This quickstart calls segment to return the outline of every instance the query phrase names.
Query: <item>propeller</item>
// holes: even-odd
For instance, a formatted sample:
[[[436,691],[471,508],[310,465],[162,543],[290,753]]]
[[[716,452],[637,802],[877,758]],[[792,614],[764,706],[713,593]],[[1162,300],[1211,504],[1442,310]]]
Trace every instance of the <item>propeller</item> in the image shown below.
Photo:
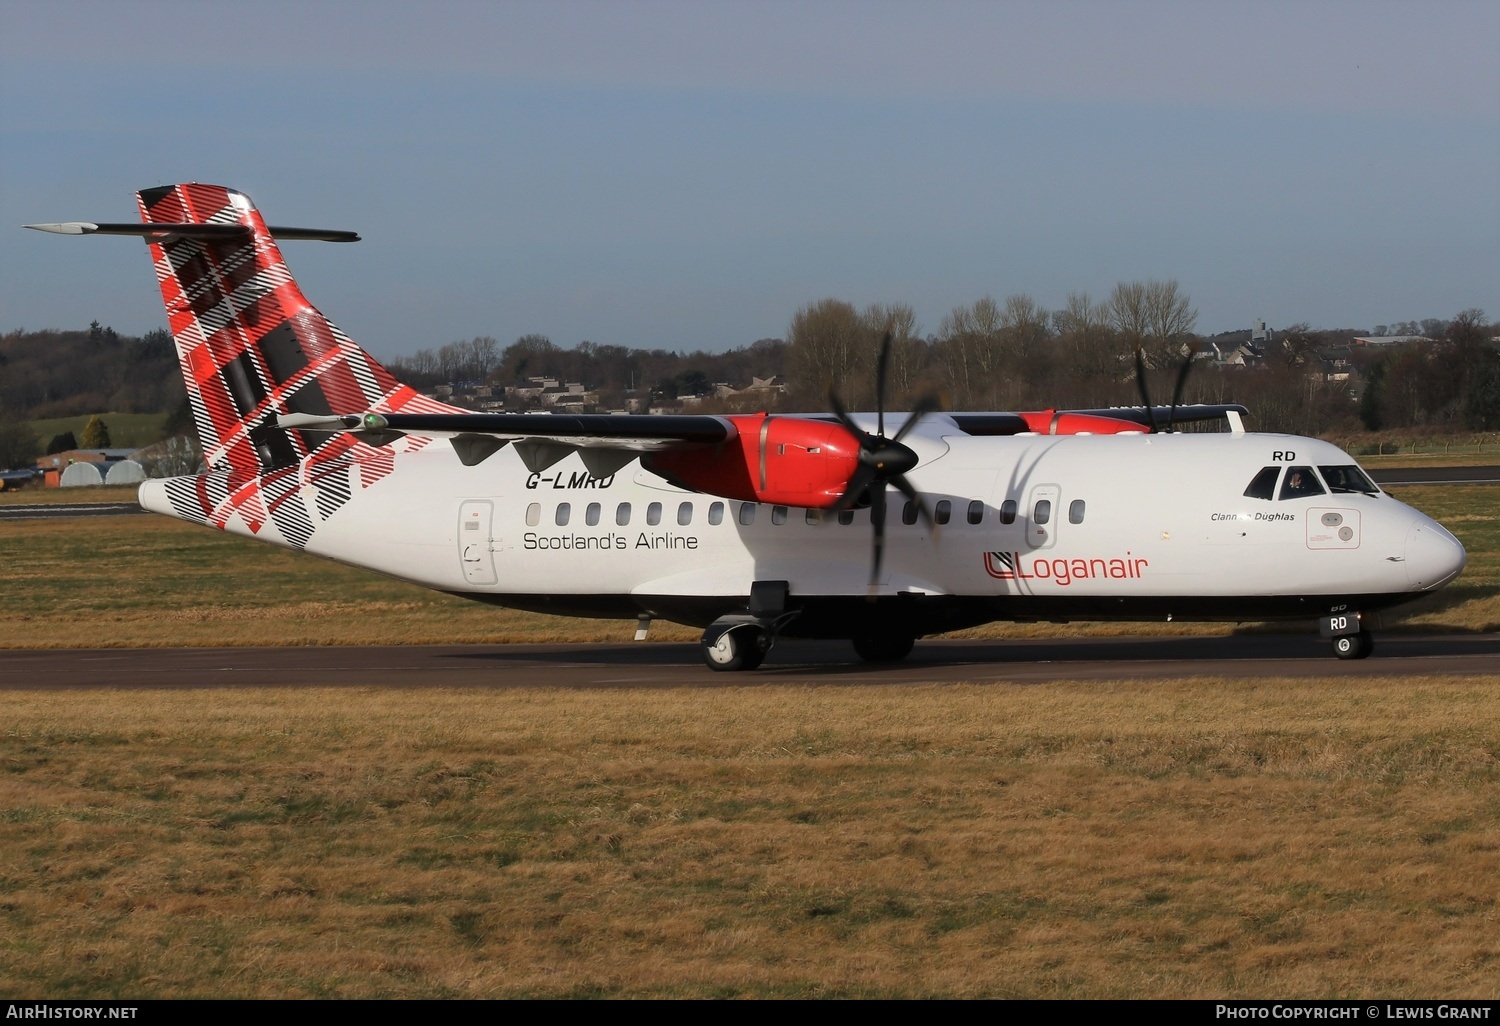
[[[1197,342],[1195,340],[1188,343],[1188,351],[1185,355],[1177,376],[1167,423],[1167,431],[1172,431],[1173,422],[1175,418],[1175,410],[1179,406],[1184,387],[1194,359],[1198,350]]]
[[[1138,346],[1135,352],[1136,380],[1152,433],[1160,431],[1172,432],[1176,409],[1180,404],[1186,381],[1194,359],[1198,351],[1197,341],[1189,341],[1188,350],[1179,368],[1165,427],[1160,429],[1157,424],[1146,381],[1144,356],[1142,348]]]
[[[883,337],[877,365],[876,387],[877,431],[873,434],[863,431],[853,421],[835,392],[830,388],[829,400],[837,419],[859,442],[858,466],[834,508],[840,510],[853,508],[867,496],[871,512],[873,546],[870,585],[872,600],[878,584],[884,551],[887,506],[886,489],[891,484],[916,506],[919,516],[935,528],[934,519],[925,502],[904,475],[918,464],[918,455],[901,441],[925,416],[939,408],[937,397],[928,396],[917,402],[893,438],[886,436],[884,422],[885,393],[892,337],[889,331]]]

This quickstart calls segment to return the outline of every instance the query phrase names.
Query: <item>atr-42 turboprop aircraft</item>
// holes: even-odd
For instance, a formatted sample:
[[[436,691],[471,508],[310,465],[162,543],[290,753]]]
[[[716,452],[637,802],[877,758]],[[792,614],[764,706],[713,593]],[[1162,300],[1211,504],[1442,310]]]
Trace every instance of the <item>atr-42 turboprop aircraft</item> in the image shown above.
[[[68,223],[27,226],[65,234],[121,234],[147,239],[209,471],[142,484],[139,502],[149,510],[368,568],[440,591],[504,606],[581,616],[639,619],[639,638],[653,617],[704,627],[703,652],[710,668],[727,670],[757,667],[778,636],[852,639],[861,658],[902,659],[920,636],[1001,620],[1210,620],[1317,619],[1341,658],[1361,658],[1372,649],[1364,614],[1418,597],[1450,582],[1466,563],[1463,546],[1437,522],[1382,493],[1349,455],[1320,439],[1245,432],[1237,406],[991,413],[933,412],[846,414],[767,416],[538,416],[472,413],[435,401],[402,384],[308,303],[287,270],[276,240],[357,241],[354,233],[267,226],[246,195],[223,187],[185,183],[138,193],[141,224]],[[1228,433],[1172,433],[1174,420],[1227,420]],[[889,486],[906,501],[886,516]]]

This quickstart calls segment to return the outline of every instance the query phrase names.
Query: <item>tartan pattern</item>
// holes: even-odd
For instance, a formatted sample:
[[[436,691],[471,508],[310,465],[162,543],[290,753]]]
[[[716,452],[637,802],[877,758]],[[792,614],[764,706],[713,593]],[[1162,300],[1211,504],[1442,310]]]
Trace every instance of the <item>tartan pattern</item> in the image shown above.
[[[148,242],[209,473],[170,481],[166,489],[176,515],[222,529],[235,516],[255,535],[269,522],[289,544],[299,548],[359,489],[367,488],[393,471],[396,451],[416,451],[428,440],[404,437],[389,447],[371,447],[348,434],[276,428],[275,417],[280,413],[355,414],[366,412],[461,413],[402,384],[318,312],[302,295],[266,225],[247,195],[220,186],[181,184],[138,192],[138,203],[143,223],[244,224],[252,230],[248,238],[212,240],[172,237]]]

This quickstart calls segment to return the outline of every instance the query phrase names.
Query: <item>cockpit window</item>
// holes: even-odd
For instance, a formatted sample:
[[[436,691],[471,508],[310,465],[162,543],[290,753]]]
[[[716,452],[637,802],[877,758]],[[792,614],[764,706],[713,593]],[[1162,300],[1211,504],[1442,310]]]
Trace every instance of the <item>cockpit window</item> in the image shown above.
[[[1325,489],[1314,474],[1311,467],[1301,466],[1294,466],[1289,468],[1279,494],[1280,500],[1325,494]]]
[[[1322,466],[1318,468],[1332,493],[1348,493],[1359,492],[1367,494],[1378,494],[1379,490],[1361,468],[1355,465],[1346,465],[1342,466]]]
[[[1275,488],[1280,471],[1279,466],[1266,466],[1258,472],[1244,492],[1244,496],[1254,498],[1266,500],[1272,500],[1275,493]]]

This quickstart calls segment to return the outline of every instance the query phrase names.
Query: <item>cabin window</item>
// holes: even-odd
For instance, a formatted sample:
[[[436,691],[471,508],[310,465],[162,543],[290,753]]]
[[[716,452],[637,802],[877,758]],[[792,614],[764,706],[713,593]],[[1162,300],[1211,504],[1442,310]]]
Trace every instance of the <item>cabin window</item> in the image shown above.
[[[821,510],[814,508],[807,508],[805,516],[805,522],[809,525],[817,525],[822,523],[823,519],[823,514]]]
[[[1080,524],[1084,521],[1086,504],[1084,499],[1075,499],[1070,503],[1069,510],[1069,522],[1073,524]]]
[[[722,523],[725,509],[725,504],[722,502],[715,502],[710,505],[708,516],[708,523],[713,526],[717,526]]]
[[[1288,468],[1278,498],[1282,500],[1325,494],[1325,490],[1309,466],[1293,466]]]
[[[945,525],[950,522],[952,506],[950,500],[939,500],[935,507],[934,520],[937,525]]]
[[[788,516],[788,507],[781,505],[774,505],[772,512],[772,521],[774,525],[782,525],[786,523]]]
[[[527,526],[535,527],[539,524],[541,512],[541,507],[540,503],[530,503],[527,508],[525,518],[525,522]]]
[[[1005,525],[1013,524],[1017,518],[1018,505],[1017,501],[1013,499],[1007,499],[1001,504],[999,518],[1001,523]]]
[[[662,505],[659,501],[648,504],[646,515],[646,522],[648,526],[656,526],[661,523],[662,511]]]
[[[1349,493],[1358,492],[1368,494],[1378,494],[1379,490],[1361,468],[1355,465],[1344,466],[1319,466],[1319,470],[1330,491],[1334,493]]]
[[[1051,511],[1051,501],[1047,499],[1040,499],[1035,505],[1033,513],[1033,523],[1040,525],[1045,525],[1050,521]]]
[[[565,526],[569,523],[571,510],[571,504],[565,502],[558,505],[555,512],[555,522],[557,526]]]
[[[739,514],[739,521],[741,525],[748,526],[753,524],[756,516],[757,503],[742,503]]]
[[[975,499],[970,502],[967,511],[967,522],[971,525],[977,525],[982,522],[984,510],[984,504],[982,500]]]
[[[838,514],[838,522],[842,525],[847,526],[853,523],[854,515],[853,510],[841,510]]]
[[[622,502],[617,506],[616,517],[616,524],[619,526],[625,526],[629,524],[631,519],[632,509],[631,503],[627,502]]]
[[[919,508],[917,502],[913,500],[908,500],[904,505],[901,518],[904,525],[911,526],[916,524],[919,514]]]
[[[586,524],[589,526],[596,526],[600,523],[601,509],[601,503],[594,502],[589,504],[586,509]]]
[[[1279,466],[1268,466],[1261,469],[1252,480],[1243,493],[1245,497],[1267,500],[1272,500],[1275,493],[1275,488],[1280,471]]]
[[[680,526],[687,526],[691,523],[693,515],[693,504],[690,502],[682,502],[679,506],[677,513],[677,524]]]

